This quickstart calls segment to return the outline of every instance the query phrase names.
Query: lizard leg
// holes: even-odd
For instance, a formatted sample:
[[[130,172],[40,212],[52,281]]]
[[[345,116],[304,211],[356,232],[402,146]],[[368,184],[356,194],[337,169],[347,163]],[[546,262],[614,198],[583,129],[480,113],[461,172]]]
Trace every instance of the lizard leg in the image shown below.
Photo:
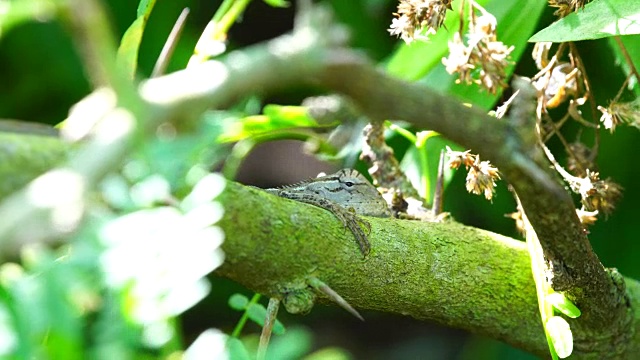
[[[364,229],[365,228],[367,233],[370,233],[371,227],[369,222],[357,216],[352,208],[350,209],[346,209],[335,203],[327,199],[311,194],[302,194],[294,192],[289,192],[285,190],[280,190],[277,194],[278,196],[293,200],[310,204],[324,209],[329,211],[342,222],[344,227],[349,229],[354,236],[359,246],[362,253],[366,256],[370,250],[370,244]]]

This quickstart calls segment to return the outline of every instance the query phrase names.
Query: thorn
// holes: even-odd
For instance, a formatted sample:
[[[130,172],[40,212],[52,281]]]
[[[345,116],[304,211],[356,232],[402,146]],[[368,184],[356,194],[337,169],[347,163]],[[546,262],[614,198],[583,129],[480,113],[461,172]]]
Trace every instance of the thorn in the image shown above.
[[[276,319],[280,303],[280,300],[272,297],[269,301],[267,308],[265,320],[263,328],[261,333],[257,355],[257,360],[263,360],[266,358],[266,354],[268,346],[272,332]]]
[[[310,286],[326,295],[333,301],[351,314],[362,321],[365,321],[358,311],[353,308],[345,299],[332,289],[326,284],[320,280],[314,277],[309,277],[308,282]]]

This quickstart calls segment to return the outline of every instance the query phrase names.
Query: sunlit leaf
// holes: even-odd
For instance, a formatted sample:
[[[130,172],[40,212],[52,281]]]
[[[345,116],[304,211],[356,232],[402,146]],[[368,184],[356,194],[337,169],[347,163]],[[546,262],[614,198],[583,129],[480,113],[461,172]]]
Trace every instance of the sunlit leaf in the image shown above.
[[[148,18],[155,4],[156,0],[140,0],[137,10],[137,17],[141,17],[145,16]]]
[[[428,204],[432,202],[436,184],[440,152],[448,146],[455,150],[462,150],[461,147],[447,140],[435,132],[430,132],[430,134],[419,143],[420,147],[415,144],[409,147],[401,162],[401,168],[413,185],[418,191],[419,195],[425,199]],[[453,176],[453,171],[445,166],[445,179],[444,184],[445,188]]]
[[[305,108],[300,106],[290,106],[266,105],[263,111],[263,115],[255,115],[242,118],[237,118],[229,117],[225,119],[224,129],[222,134],[218,138],[218,142],[235,142],[244,139],[273,131],[290,129],[294,128],[315,127],[321,126],[312,117],[308,115]]]
[[[570,318],[578,318],[581,314],[580,310],[569,300],[562,294],[553,292],[555,293],[548,294],[545,298],[545,302],[546,301],[551,304],[554,308]]]
[[[565,358],[571,355],[573,348],[573,339],[570,327],[566,320],[558,316],[553,316],[547,320],[545,327],[548,333],[551,338],[554,348],[559,358]]]
[[[544,29],[533,35],[529,41],[534,42],[563,42],[585,40],[602,38],[617,35],[627,35],[640,34],[640,3],[636,1],[620,0],[596,0],[587,4],[583,9],[573,13],[561,19]]]
[[[303,360],[349,360],[354,358],[345,350],[340,348],[332,347],[327,347],[329,348],[324,348],[314,352],[311,354],[304,357]]]
[[[284,0],[264,0],[264,2],[273,7],[278,7],[285,8],[290,6],[290,4],[288,1]]]
[[[128,74],[130,78],[134,78],[136,73],[138,58],[139,48],[144,30],[152,10],[155,4],[155,0],[141,0],[137,12],[137,18],[126,31],[122,38],[118,51],[117,57],[118,63],[122,70]]]

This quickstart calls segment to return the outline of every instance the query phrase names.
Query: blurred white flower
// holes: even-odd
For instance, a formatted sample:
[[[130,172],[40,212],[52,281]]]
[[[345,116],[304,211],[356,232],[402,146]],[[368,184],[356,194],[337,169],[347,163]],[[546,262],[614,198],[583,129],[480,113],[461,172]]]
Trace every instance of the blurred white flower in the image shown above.
[[[210,290],[210,286],[205,276],[223,263],[224,255],[220,247],[223,241],[224,235],[221,229],[212,225],[221,219],[223,211],[221,204],[211,201],[220,191],[225,182],[204,177],[187,197],[192,199],[188,211],[184,213],[174,207],[162,207],[138,211],[121,217],[112,221],[101,229],[100,238],[106,249],[101,258],[101,264],[108,284],[124,293],[128,314],[134,321],[143,326],[148,346],[160,346],[170,339],[172,334],[167,332],[167,320],[183,312],[205,297]]]

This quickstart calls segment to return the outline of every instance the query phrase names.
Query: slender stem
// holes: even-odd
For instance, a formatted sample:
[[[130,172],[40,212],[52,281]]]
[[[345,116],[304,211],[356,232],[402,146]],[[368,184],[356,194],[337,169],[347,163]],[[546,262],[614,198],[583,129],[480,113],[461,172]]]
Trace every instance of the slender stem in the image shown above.
[[[213,18],[212,17],[212,22],[219,22],[222,18],[229,10],[229,9],[233,4],[235,0],[224,0],[222,4],[220,6],[216,11]]]
[[[619,47],[626,62],[629,67],[631,73],[635,75],[637,80],[640,81],[640,75],[631,58],[625,46],[620,37],[621,36],[615,36],[613,37]]]
[[[626,78],[624,82],[620,88],[618,92],[612,101],[612,102],[616,102],[618,101],[631,78],[634,74],[633,73],[629,73]]]
[[[156,77],[165,73],[167,67],[170,59],[174,51],[183,29],[190,11],[189,8],[184,8],[180,14],[169,35],[163,47],[156,63],[152,72],[151,77]]]
[[[231,335],[231,337],[238,338],[249,317],[249,308],[258,302],[261,296],[259,293],[255,293],[247,305],[246,309],[242,316],[238,322]]]
[[[435,218],[442,213],[442,209],[444,197],[444,177],[445,155],[445,151],[441,149],[440,154],[438,168],[437,179],[436,186],[434,192],[432,208],[432,213]]]
[[[266,354],[269,342],[276,319],[280,303],[280,300],[272,296],[269,301],[266,314],[265,320],[261,334],[258,349],[257,360],[263,360],[266,358]]]
[[[222,33],[226,34],[231,26],[237,19],[242,13],[251,1],[252,0],[236,0],[220,20],[218,23],[217,32],[218,34]]]
[[[597,127],[598,121],[596,118],[597,110],[597,105],[591,89],[590,81],[587,72],[577,48],[573,42],[569,42],[571,56],[575,58],[576,65],[582,74],[584,80],[585,90],[586,95],[588,98],[593,121]],[[600,131],[594,131],[594,144],[592,153],[590,161],[594,161],[597,155],[600,142]]]

